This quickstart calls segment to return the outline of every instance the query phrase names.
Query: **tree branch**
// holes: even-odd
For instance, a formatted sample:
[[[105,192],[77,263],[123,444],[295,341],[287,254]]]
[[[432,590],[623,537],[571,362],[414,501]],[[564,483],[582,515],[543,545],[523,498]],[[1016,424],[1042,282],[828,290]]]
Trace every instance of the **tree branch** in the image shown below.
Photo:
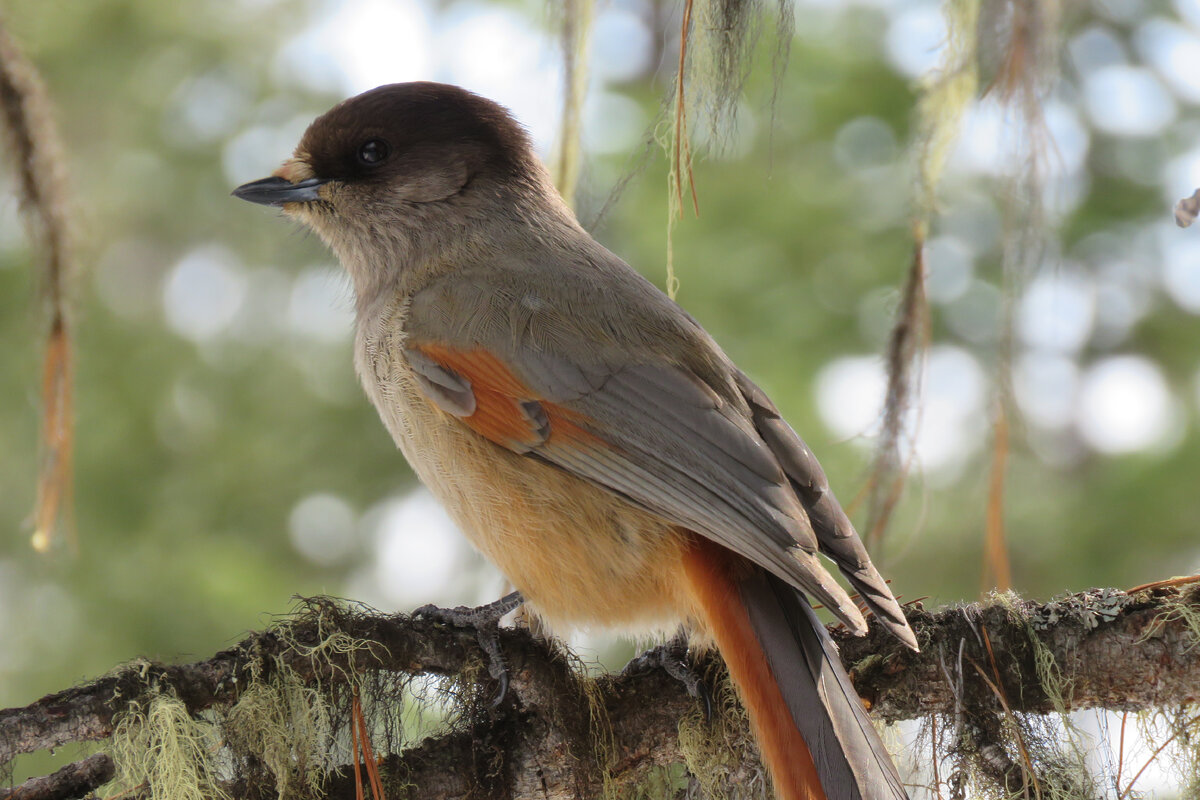
[[[17,787],[10,789],[0,789],[0,800],[66,800],[83,796],[111,780],[115,773],[115,766],[110,756],[103,753],[97,753],[80,761],[69,764],[49,776],[32,778]]]
[[[1112,589],[1095,589],[1040,604],[1014,598],[942,609],[932,613],[920,608],[906,610],[923,652],[916,654],[901,649],[877,627],[861,639],[834,632],[858,690],[881,718],[891,721],[955,711],[955,695],[942,670],[945,663],[955,676],[965,670],[963,704],[1001,711],[993,693],[968,665],[957,663],[960,643],[965,654],[998,676],[997,683],[1014,712],[1043,713],[1100,707],[1114,710],[1135,711],[1194,702],[1200,694],[1200,659],[1194,649],[1200,644],[1200,586],[1153,588],[1130,596]],[[1044,664],[1040,671],[1037,662],[1040,653]],[[984,631],[992,649],[985,646]]]
[[[680,720],[698,717],[697,703],[661,671],[584,679],[564,652],[521,629],[502,630],[501,644],[511,675],[510,695],[498,709],[489,708],[496,688],[483,670],[474,633],[401,616],[387,616],[313,599],[292,618],[202,662],[182,666],[135,662],[91,683],[50,695],[28,706],[0,711],[0,760],[69,742],[110,737],[120,716],[165,693],[179,697],[191,714],[231,707],[252,683],[267,681],[284,668],[307,685],[337,686],[357,676],[385,674],[451,676],[474,687],[456,724],[440,735],[382,757],[379,766],[386,780],[401,780],[427,798],[458,798],[491,786],[503,797],[595,797],[605,788],[637,784],[653,769],[685,761],[679,740]],[[976,715],[1003,714],[1001,698],[1013,713],[1040,713],[1094,707],[1128,710],[1173,706],[1194,701],[1200,688],[1200,660],[1192,651],[1200,640],[1200,590],[1188,586],[1155,588],[1130,596],[1111,590],[1093,590],[1039,605],[1011,597],[932,612],[910,607],[909,616],[923,651],[907,652],[878,628],[860,640],[834,631],[857,687],[877,715],[888,721],[954,712],[964,706]],[[346,766],[326,774],[325,789],[330,798],[350,797],[355,788],[353,770]],[[724,732],[728,747],[755,752],[743,725]],[[274,796],[274,786],[248,784],[243,776],[234,796]],[[723,674],[715,656],[698,666],[711,677]]]

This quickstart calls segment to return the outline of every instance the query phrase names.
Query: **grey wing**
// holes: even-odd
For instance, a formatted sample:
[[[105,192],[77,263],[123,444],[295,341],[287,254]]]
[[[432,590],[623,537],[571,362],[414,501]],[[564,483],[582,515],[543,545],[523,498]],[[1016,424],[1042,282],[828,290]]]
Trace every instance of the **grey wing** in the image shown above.
[[[781,464],[806,511],[822,552],[835,562],[866,604],[892,633],[912,649],[917,650],[916,638],[890,589],[873,564],[853,525],[831,490],[822,468],[804,441],[786,422],[766,394],[738,370],[734,376],[738,387],[749,404],[755,428]]]
[[[825,604],[855,631],[866,630],[860,612],[815,556],[817,543],[806,514],[773,454],[737,409],[703,387],[697,378],[677,366],[641,363],[614,370],[601,388],[573,401],[568,407],[582,414],[589,431],[614,447],[589,454],[592,469],[605,471],[605,483],[643,505],[743,555]],[[547,457],[565,462],[580,459],[579,449],[561,453],[550,447]]]
[[[817,558],[818,543],[806,512],[780,461],[755,428],[747,405],[723,397],[688,368],[662,360],[617,361],[613,354],[580,345],[578,356],[519,333],[530,329],[526,303],[517,332],[499,319],[513,312],[472,299],[476,324],[463,327],[460,313],[445,314],[446,286],[441,286],[435,308],[415,297],[409,321],[408,360],[430,401],[471,425],[476,405],[469,394],[486,389],[491,404],[500,388],[511,393],[512,410],[528,423],[519,436],[496,442],[509,449],[553,464],[746,557],[829,608],[857,634],[867,630],[860,611]],[[471,370],[472,357],[445,357],[447,347],[463,353],[485,352],[500,362],[515,381]],[[443,361],[432,360],[427,343],[436,343]],[[572,322],[559,316],[552,323],[560,330]],[[531,327],[546,330],[539,321]]]

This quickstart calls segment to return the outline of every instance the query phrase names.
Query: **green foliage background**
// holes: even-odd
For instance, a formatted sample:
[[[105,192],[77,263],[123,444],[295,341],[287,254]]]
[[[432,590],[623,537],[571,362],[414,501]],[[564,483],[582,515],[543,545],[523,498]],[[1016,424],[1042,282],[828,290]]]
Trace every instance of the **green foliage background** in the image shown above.
[[[341,593],[366,550],[337,568],[319,567],[299,556],[287,538],[288,515],[299,500],[316,492],[332,493],[360,512],[411,487],[414,478],[358,390],[348,338],[319,344],[262,320],[257,333],[196,345],[164,325],[163,281],[180,258],[197,247],[219,244],[236,260],[285,282],[299,270],[333,264],[317,239],[233,198],[221,157],[228,140],[246,128],[314,117],[342,97],[278,81],[271,58],[324,7],[314,2],[160,2],[156,0],[8,0],[3,8],[9,27],[39,67],[56,102],[79,212],[81,271],[76,289],[78,439],[75,516],[79,548],[38,557],[28,546],[36,460],[37,401],[41,332],[34,258],[19,230],[11,179],[0,184],[0,443],[0,705],[18,705],[135,657],[199,659],[288,609],[293,594]],[[869,177],[851,173],[833,157],[833,140],[847,122],[868,114],[889,125],[903,149],[911,130],[916,89],[883,58],[886,15],[866,5],[844,15],[802,5],[797,36],[771,117],[769,69],[752,75],[739,154],[703,158],[696,166],[702,214],[678,225],[674,247],[683,303],[769,392],[819,455],[845,502],[863,485],[868,450],[830,434],[817,415],[812,385],[819,370],[837,357],[878,353],[911,248],[906,205],[910,184],[902,159]],[[1035,597],[1104,584],[1123,587],[1196,569],[1200,509],[1196,374],[1200,321],[1155,292],[1154,309],[1114,351],[1146,355],[1165,370],[1180,408],[1180,435],[1169,447],[1116,458],[1087,453],[1063,468],[1035,457],[1018,431],[1006,498],[1016,589]],[[900,595],[945,604],[979,594],[988,459],[985,447],[953,481],[928,483],[915,476],[880,560]],[[1166,159],[1192,145],[1196,112],[1188,106],[1169,135],[1146,145],[1093,134],[1087,197],[1056,234],[1064,252],[1099,231],[1119,236],[1169,214],[1154,177]],[[596,232],[605,243],[662,285],[665,253],[666,165],[656,151]],[[247,95],[237,125],[211,140],[180,135],[180,92],[203,75],[218,75]],[[637,154],[589,159],[584,191],[585,222]],[[618,85],[654,118],[669,73]],[[938,315],[933,338],[972,349],[988,369],[996,367],[997,349],[963,340]],[[1148,148],[1150,168],[1142,180],[1115,167],[1123,148]],[[996,195],[997,183],[978,181],[949,189],[948,212],[964,197]],[[975,265],[979,278],[999,285],[999,246],[991,246]],[[1123,37],[1129,28],[1090,9],[1069,22],[1076,31],[1099,19]],[[517,4],[534,26],[545,25],[539,3]],[[871,324],[861,323],[866,297],[878,297]],[[1084,360],[1113,351],[1095,343],[1081,353]]]

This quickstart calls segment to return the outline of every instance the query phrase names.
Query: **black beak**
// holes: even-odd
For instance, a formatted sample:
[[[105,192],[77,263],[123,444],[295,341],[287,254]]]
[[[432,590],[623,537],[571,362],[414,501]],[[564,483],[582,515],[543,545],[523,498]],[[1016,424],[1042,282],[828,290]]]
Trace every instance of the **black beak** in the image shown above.
[[[233,191],[233,196],[252,202],[265,205],[280,206],[290,202],[307,202],[319,199],[318,188],[327,181],[317,178],[310,178],[294,184],[281,177],[269,177],[244,184]]]

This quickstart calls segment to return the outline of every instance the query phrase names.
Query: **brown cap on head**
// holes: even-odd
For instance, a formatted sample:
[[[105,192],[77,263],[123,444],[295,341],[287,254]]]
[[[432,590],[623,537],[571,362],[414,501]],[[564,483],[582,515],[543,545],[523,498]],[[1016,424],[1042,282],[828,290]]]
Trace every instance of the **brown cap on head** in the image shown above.
[[[431,149],[470,148],[485,163],[501,169],[522,169],[530,157],[530,141],[526,132],[501,105],[453,85],[425,82],[384,85],[344,101],[314,121],[301,140],[296,152],[320,179],[348,181],[390,177],[400,170],[407,154],[417,152],[428,154]]]
[[[385,276],[446,261],[449,250],[482,246],[516,223],[574,231],[578,228],[532,149],[528,134],[502,106],[453,85],[418,82],[382,86],[344,101],[312,122],[293,154],[272,176],[237,187],[233,195],[251,202],[283,208],[285,213],[311,227],[334,249],[353,276],[361,298],[385,283]]]
[[[241,186],[233,194],[252,202],[285,207],[292,213],[296,205],[323,201],[327,211],[333,196],[321,187],[333,183],[361,197],[379,196],[377,187],[387,186],[390,201],[427,202],[452,196],[469,182],[495,178],[494,186],[522,186],[541,183],[544,172],[532,150],[528,134],[502,106],[456,86],[429,82],[414,82],[382,86],[344,101],[312,122],[292,157],[270,177]],[[351,211],[345,193],[341,194],[344,210]]]

